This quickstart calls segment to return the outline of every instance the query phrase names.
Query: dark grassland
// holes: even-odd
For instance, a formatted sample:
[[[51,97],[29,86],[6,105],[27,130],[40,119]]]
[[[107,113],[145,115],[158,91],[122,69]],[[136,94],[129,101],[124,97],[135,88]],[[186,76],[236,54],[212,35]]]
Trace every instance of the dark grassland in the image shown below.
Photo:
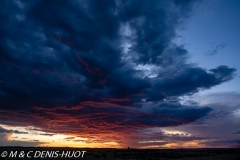
[[[240,148],[235,148],[213,149],[215,148],[207,149],[123,149],[105,148],[99,149],[101,148],[62,148],[40,147],[0,147],[0,155],[1,159],[10,159],[8,158],[2,158],[1,153],[4,151],[25,151],[26,154],[29,151],[82,151],[86,151],[83,158],[80,157],[76,159],[93,160],[97,159],[104,160],[161,160],[240,160]],[[32,159],[30,158],[10,158],[13,159]],[[54,159],[65,159],[63,158],[51,158]],[[38,158],[41,159],[50,159],[48,158]],[[76,158],[64,158],[67,159],[74,159]]]

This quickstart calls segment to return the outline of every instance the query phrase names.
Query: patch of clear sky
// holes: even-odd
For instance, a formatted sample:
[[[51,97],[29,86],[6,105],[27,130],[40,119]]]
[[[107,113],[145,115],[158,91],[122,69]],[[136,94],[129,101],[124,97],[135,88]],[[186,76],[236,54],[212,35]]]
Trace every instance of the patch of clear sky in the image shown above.
[[[232,0],[228,1],[222,0],[203,0],[194,7],[193,14],[184,26],[184,27],[177,30],[178,37],[174,41],[179,44],[183,44],[189,52],[190,57],[189,61],[198,64],[198,66],[208,69],[214,68],[220,65],[226,65],[237,69],[237,74],[235,78],[229,82],[224,83],[218,86],[214,87],[210,90],[204,92],[212,93],[217,92],[240,92],[240,26],[240,0]],[[211,55],[211,53],[214,53],[214,49],[216,54]],[[217,47],[218,45],[223,47]]]

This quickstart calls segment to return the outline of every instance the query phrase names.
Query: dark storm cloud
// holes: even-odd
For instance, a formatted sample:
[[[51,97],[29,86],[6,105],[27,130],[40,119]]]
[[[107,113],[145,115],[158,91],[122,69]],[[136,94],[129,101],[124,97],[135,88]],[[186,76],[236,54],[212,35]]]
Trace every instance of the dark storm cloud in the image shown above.
[[[93,132],[102,128],[108,130],[134,126],[138,127],[179,125],[191,122],[204,116],[212,110],[208,107],[184,106],[177,102],[173,104],[169,102],[161,104],[163,100],[173,96],[181,96],[195,93],[202,89],[207,89],[232,79],[236,69],[226,66],[222,66],[209,70],[204,69],[192,64],[187,63],[189,52],[182,46],[178,46],[172,43],[172,38],[176,36],[175,29],[184,23],[185,19],[191,15],[192,1],[133,1],[108,0],[102,1],[72,1],[54,0],[52,1],[39,1],[19,2],[4,1],[0,7],[0,70],[0,103],[2,116],[1,123],[9,124],[18,122],[22,125],[31,125],[41,127],[54,132],[71,130],[75,124],[73,131],[75,135],[81,123],[85,123],[81,132]],[[145,75],[143,69],[135,69],[141,65],[148,65],[157,68],[157,75],[152,77]],[[146,113],[141,106],[145,103],[149,106],[160,103],[159,105]],[[47,119],[56,124],[59,128],[46,125]],[[122,49],[126,42],[130,45],[127,52]],[[95,123],[100,122],[101,126]],[[17,115],[21,118],[13,117]],[[63,120],[64,116],[68,120]]]
[[[180,96],[186,94],[190,94],[195,93],[201,89],[208,89],[214,86],[230,80],[233,78],[233,74],[235,73],[236,69],[232,68],[230,68],[227,66],[220,66],[214,69],[212,69],[208,71],[201,68],[195,67],[185,66],[183,66],[175,69],[169,76],[161,77],[165,75],[159,75],[159,78],[154,79],[155,83],[153,89],[150,94],[157,94],[160,90],[164,93],[166,93],[171,96]],[[160,99],[160,96],[155,98]]]
[[[70,133],[74,135],[79,134],[102,134],[108,130],[108,132],[116,132],[129,131],[134,129],[138,129],[150,127],[159,127],[174,126],[189,123],[207,115],[207,113],[211,111],[211,109],[207,107],[186,106],[179,104],[169,104],[167,103],[151,105],[151,104],[146,105],[143,109],[139,108],[134,108],[130,106],[125,106],[117,105],[113,103],[93,102],[89,101],[80,104],[79,106],[70,108],[68,107],[54,108],[50,109],[44,108],[35,108],[35,112],[34,110],[28,118],[21,118],[22,126],[28,126],[32,124],[32,123],[39,128],[45,128],[44,132],[59,133]],[[1,123],[5,123],[7,118],[9,125],[13,125],[18,118],[16,117],[24,117],[24,113],[15,112],[11,111],[11,115],[8,113],[0,110],[0,113],[6,115],[0,118]],[[31,122],[28,120],[31,119]],[[59,127],[52,127],[57,126]]]

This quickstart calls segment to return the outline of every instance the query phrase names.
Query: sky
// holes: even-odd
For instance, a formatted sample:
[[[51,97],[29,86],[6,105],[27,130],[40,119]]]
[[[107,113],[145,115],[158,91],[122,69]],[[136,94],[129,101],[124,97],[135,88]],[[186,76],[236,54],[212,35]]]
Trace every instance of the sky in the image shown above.
[[[33,146],[111,148],[214,148],[240,147],[240,68],[239,64],[240,54],[240,20],[240,1],[206,0],[167,0],[136,1],[112,0],[78,0],[66,1],[62,0],[10,1],[4,0],[0,7],[0,146]]]

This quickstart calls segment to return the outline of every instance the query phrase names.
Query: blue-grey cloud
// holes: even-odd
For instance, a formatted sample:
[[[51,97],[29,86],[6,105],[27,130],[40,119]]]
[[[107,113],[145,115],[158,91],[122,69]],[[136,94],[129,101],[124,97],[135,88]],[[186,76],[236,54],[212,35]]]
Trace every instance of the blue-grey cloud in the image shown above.
[[[239,148],[240,146],[240,140],[238,139],[233,139],[229,140],[218,140],[207,142],[202,142],[202,144],[208,145],[214,147],[219,147],[223,146],[234,147]]]
[[[233,132],[233,134],[240,134],[240,130],[236,130],[238,131]]]
[[[219,50],[220,50],[226,47],[226,43],[222,42],[224,43],[222,43],[212,46],[213,49],[210,49],[212,50],[208,52],[207,55],[212,56],[217,54]]]

